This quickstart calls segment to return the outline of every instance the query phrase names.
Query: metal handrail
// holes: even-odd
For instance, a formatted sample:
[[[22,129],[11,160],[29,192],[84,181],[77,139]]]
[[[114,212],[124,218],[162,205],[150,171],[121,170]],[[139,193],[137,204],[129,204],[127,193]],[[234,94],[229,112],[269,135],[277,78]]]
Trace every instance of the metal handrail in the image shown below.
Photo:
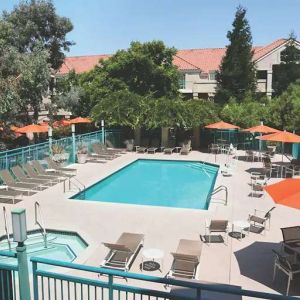
[[[225,205],[227,205],[228,201],[228,190],[226,186],[222,185],[221,185],[216,188],[210,193],[209,198],[210,198],[214,195],[222,191],[225,191]]]
[[[7,221],[7,218],[6,209],[3,205],[3,212],[4,218],[5,230],[7,238],[9,249],[10,252],[11,250],[11,242],[9,236],[9,229]]]
[[[76,178],[74,177],[71,178],[66,178],[63,183],[64,183],[63,186],[64,193],[66,193],[66,188],[65,184],[68,179],[69,191],[71,188],[71,182],[79,191],[80,192],[86,189],[86,186]],[[77,182],[73,182],[74,179]],[[82,186],[81,187],[79,186],[78,185],[78,184]]]
[[[47,233],[45,228],[46,227],[41,224],[42,221],[43,225],[44,223],[43,218],[41,210],[41,206],[40,206],[39,202],[36,201],[35,204],[35,224],[39,226],[42,231],[42,233],[44,241],[45,248],[47,248]],[[41,223],[38,219],[38,213],[40,218],[41,219]]]

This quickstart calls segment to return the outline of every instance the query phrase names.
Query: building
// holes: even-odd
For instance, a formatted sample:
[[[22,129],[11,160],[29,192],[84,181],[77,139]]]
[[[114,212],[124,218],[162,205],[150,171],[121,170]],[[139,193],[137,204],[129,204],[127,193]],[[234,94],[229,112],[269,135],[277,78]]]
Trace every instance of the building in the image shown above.
[[[204,49],[195,49],[179,50],[174,58],[174,63],[179,69],[181,74],[180,83],[180,92],[187,98],[194,98],[209,99],[214,97],[216,86],[216,73],[219,69],[220,64],[227,48],[206,48]],[[256,64],[257,72],[257,92],[264,94],[270,97],[272,96],[273,65],[281,64],[281,53],[286,47],[288,40],[284,39],[278,39],[270,44],[263,46],[256,46],[253,48],[254,52],[254,60]],[[73,70],[77,73],[82,73],[90,70],[99,63],[99,59],[107,59],[111,55],[94,55],[92,56],[83,56],[67,57],[58,74],[63,75]],[[300,43],[296,41],[296,46],[300,48]]]

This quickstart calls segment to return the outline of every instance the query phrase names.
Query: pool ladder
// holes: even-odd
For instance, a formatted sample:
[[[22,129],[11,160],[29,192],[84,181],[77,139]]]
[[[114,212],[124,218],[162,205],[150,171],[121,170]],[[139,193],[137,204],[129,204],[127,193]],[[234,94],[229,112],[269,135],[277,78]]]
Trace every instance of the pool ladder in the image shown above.
[[[5,230],[8,244],[9,250],[10,252],[12,248],[11,247],[11,243],[9,235],[9,229],[7,221],[7,216],[6,209],[3,205],[3,212],[4,218]]]
[[[47,233],[44,224],[43,217],[40,204],[36,200],[35,205],[35,224],[39,226],[42,232],[42,234],[44,241],[45,248],[47,248]]]
[[[227,206],[228,202],[228,190],[226,186],[222,185],[221,185],[216,188],[208,195],[207,202],[207,204],[210,199],[211,201],[212,196],[223,191],[225,192],[225,201],[224,205]]]
[[[63,190],[65,194],[66,192],[71,190],[71,184],[73,184],[78,190],[80,192],[84,191],[86,188],[86,186],[76,178],[74,177],[70,178],[66,178],[63,182]],[[68,182],[68,191],[66,187],[66,186],[66,182]]]

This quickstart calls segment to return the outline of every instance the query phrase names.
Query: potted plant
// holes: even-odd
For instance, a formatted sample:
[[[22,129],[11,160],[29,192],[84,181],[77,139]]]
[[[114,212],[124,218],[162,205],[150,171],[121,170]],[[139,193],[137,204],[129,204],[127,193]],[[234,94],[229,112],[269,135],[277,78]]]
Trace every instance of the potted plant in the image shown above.
[[[54,145],[53,145],[51,149],[52,149],[52,159],[57,162],[62,163],[68,160],[69,158],[69,153],[66,153],[63,146],[56,144]]]
[[[86,162],[88,155],[88,150],[86,146],[84,145],[80,145],[78,146],[77,155],[77,162],[80,164],[84,164]]]

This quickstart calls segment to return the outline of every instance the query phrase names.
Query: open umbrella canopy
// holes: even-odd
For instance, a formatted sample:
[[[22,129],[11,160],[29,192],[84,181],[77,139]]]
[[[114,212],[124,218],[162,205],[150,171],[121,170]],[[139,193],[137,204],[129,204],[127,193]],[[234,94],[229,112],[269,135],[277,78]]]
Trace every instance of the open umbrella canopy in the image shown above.
[[[257,133],[268,134],[274,133],[281,132],[281,131],[270,127],[265,125],[259,125],[257,126],[256,126],[249,128],[243,130],[249,132],[253,133]]]
[[[288,178],[277,183],[269,185],[264,188],[272,198],[274,202],[280,204],[294,208],[300,209],[300,179],[292,178]]]
[[[53,123],[53,127],[60,127],[67,126],[71,125],[71,124],[70,120],[63,119],[61,120],[56,121]]]
[[[75,118],[71,120],[70,119],[70,124],[86,123],[91,123],[92,121],[88,118],[76,117],[78,118]]]
[[[260,136],[256,137],[256,139],[268,141],[272,141],[286,143],[300,143],[300,136],[286,131],[282,131],[271,134],[262,136]]]
[[[18,128],[14,130],[17,133],[41,133],[48,132],[48,126],[43,126],[35,124],[30,124],[32,125],[23,126],[25,127]]]
[[[237,129],[241,128],[237,126],[232,124],[221,121],[219,122],[210,124],[206,126],[205,127],[205,128],[210,129],[218,129],[222,130],[220,129],[226,130],[226,129],[228,130],[233,129]]]

